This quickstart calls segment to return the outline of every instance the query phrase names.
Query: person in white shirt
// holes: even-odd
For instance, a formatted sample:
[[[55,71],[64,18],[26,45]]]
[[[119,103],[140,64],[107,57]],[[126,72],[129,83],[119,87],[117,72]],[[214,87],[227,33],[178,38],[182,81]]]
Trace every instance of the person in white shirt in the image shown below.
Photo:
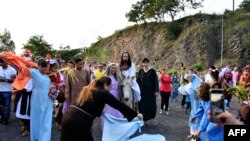
[[[238,80],[239,72],[237,67],[234,67],[234,70],[232,72],[232,76],[233,74],[232,78],[233,82],[233,86],[236,86],[238,84]]]
[[[206,73],[205,76],[205,83],[210,83],[211,80],[212,82],[212,78],[211,74],[213,70],[211,69],[213,68],[209,68]]]
[[[11,82],[12,84],[15,78],[17,73],[15,69],[13,67],[9,66],[7,62],[4,60],[0,58],[0,104],[2,105],[0,109],[0,114],[1,116],[0,123],[7,125],[9,124],[9,119],[11,107],[11,93],[12,89]]]

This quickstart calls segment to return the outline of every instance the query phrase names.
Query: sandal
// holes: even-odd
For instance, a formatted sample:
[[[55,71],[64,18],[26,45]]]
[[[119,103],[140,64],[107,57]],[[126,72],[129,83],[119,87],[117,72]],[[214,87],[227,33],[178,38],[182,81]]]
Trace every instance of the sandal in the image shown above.
[[[27,130],[25,130],[22,134],[23,137],[27,136],[31,133]]]
[[[24,126],[22,126],[21,129],[21,133],[23,133],[25,131],[26,127]]]
[[[188,139],[190,139],[194,136],[190,134],[190,135],[187,136]]]

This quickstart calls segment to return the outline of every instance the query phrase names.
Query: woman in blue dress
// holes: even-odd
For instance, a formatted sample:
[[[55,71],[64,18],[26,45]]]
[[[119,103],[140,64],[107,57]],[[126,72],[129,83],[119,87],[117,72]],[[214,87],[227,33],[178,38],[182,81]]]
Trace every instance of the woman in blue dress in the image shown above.
[[[52,98],[54,97],[54,93],[51,90],[52,85],[48,75],[47,76],[45,72],[47,68],[47,63],[45,59],[39,59],[37,63],[37,64],[25,60],[19,56],[16,55],[10,52],[2,52],[1,54],[0,52],[0,57],[5,59],[8,63],[16,67],[19,73],[17,77],[12,85],[15,89],[20,90],[24,89],[30,79],[34,80],[33,81],[32,84],[33,84],[31,100],[30,105],[31,109],[30,110],[30,135],[31,141],[51,141],[52,116],[53,102]],[[29,69],[29,67],[37,67],[38,69],[33,68]]]
[[[198,110],[199,106],[199,105],[198,88],[201,83],[202,82],[204,82],[195,74],[189,74],[185,76],[185,80],[186,78],[189,82],[190,87],[189,88],[188,92],[187,92],[190,97],[191,104],[190,119],[191,120],[195,115]],[[198,129],[200,122],[200,120],[202,119],[198,118],[193,122],[189,122],[190,131],[190,135],[187,137],[190,138],[192,137],[192,135],[196,135],[196,133],[198,130]]]
[[[39,59],[37,63],[38,63],[38,69],[33,69],[33,67],[30,71],[33,82],[33,87],[31,99],[31,105],[30,120],[31,124],[30,129],[31,133],[30,135],[31,141],[50,141],[51,139],[52,119],[53,101],[51,97],[50,96],[50,88],[51,82],[49,77],[45,72],[47,68],[47,63],[45,59]]]

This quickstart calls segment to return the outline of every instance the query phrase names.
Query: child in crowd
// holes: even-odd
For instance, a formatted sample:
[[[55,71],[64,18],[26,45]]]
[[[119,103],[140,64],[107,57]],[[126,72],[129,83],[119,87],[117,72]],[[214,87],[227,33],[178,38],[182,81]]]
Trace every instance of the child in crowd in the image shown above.
[[[53,99],[53,100],[57,100],[56,99],[58,95],[58,92],[55,85],[52,83],[50,88],[49,97]]]

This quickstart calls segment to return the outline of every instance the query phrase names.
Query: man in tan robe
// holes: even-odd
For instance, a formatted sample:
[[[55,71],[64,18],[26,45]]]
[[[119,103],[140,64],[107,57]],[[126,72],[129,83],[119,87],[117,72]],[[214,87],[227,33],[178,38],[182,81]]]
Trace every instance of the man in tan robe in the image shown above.
[[[73,104],[78,97],[80,92],[84,86],[87,86],[90,82],[90,77],[89,72],[85,69],[83,69],[83,63],[82,59],[76,59],[75,62],[74,74],[75,75],[74,79],[72,76],[66,74],[65,79],[65,97],[67,101],[69,104]]]

